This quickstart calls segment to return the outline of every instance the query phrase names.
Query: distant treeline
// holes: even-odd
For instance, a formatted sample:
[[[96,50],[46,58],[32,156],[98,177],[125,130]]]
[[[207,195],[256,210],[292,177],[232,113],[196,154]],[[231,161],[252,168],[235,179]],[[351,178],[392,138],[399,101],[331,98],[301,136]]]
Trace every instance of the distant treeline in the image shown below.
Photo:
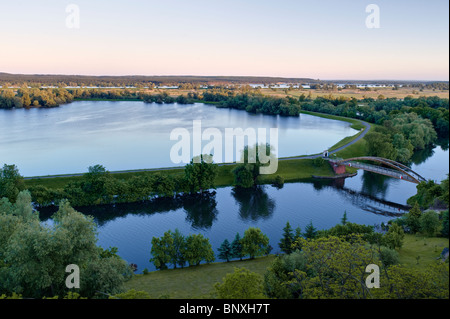
[[[18,74],[0,73],[0,86],[13,86],[17,87],[28,86],[38,88],[44,86],[52,86],[61,88],[70,87],[134,87],[138,88],[160,86],[177,86],[185,84],[198,85],[222,85],[245,84],[260,84],[267,85],[280,83],[311,84],[320,84],[322,87],[337,88],[335,85],[345,83],[350,88],[357,85],[363,85],[372,84],[383,86],[394,85],[398,86],[416,87],[420,89],[428,89],[449,90],[449,83],[442,81],[429,81],[425,82],[409,81],[389,81],[385,80],[369,81],[350,80],[334,81],[329,81],[307,78],[262,77],[248,76],[96,76],[74,75],[51,75],[29,74]]]
[[[139,87],[156,85],[160,86],[162,85],[169,86],[187,83],[200,85],[219,84],[246,84],[250,83],[263,84],[270,84],[282,82],[285,83],[314,83],[319,80],[304,78],[261,77],[243,76],[94,76],[72,75],[36,75],[16,74],[0,73],[0,85],[7,84],[13,86],[21,86],[25,83],[33,87],[48,86],[57,86],[63,88],[69,86],[75,87],[80,86],[115,87],[123,87],[130,86]]]
[[[399,114],[410,113],[415,113],[425,119],[429,119],[432,123],[439,137],[448,137],[449,131],[449,99],[445,99],[437,97],[423,97],[415,98],[408,96],[403,99],[389,98],[385,98],[380,95],[378,99],[368,98],[359,100],[342,97],[319,97],[309,102],[306,96],[302,95],[300,99],[308,102],[301,104],[302,109],[310,111],[342,116],[359,119],[372,123],[379,124],[383,124],[386,120],[390,120]]]
[[[254,90],[247,87],[241,90],[233,89],[215,89],[207,90],[202,93],[189,93],[187,96],[183,95],[176,97],[171,96],[165,91],[158,94],[154,94],[126,89],[107,90],[85,89],[64,89],[60,88],[54,89],[27,89],[21,88],[15,93],[11,90],[4,90],[0,92],[0,108],[45,107],[55,107],[65,103],[69,103],[76,99],[132,100],[141,100],[148,103],[168,103],[190,104],[196,101],[213,102],[217,103],[220,107],[240,109],[248,112],[269,114],[273,115],[298,116],[301,109],[299,100],[289,97],[285,98],[267,97],[255,92],[259,90]]]

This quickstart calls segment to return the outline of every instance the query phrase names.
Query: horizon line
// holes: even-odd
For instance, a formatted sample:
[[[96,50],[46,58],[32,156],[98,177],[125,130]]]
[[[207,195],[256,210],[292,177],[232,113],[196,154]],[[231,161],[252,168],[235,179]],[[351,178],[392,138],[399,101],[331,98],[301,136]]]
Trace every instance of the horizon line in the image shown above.
[[[27,76],[70,76],[93,77],[205,77],[222,78],[226,77],[245,78],[262,78],[285,79],[296,79],[320,81],[368,81],[380,81],[384,82],[388,81],[401,82],[449,82],[449,79],[445,80],[434,80],[414,79],[374,78],[370,79],[340,78],[319,78],[309,77],[287,76],[263,75],[217,75],[185,74],[154,74],[150,75],[140,74],[123,74],[119,75],[107,74],[81,74],[47,73],[13,73],[0,71],[0,75],[4,74],[16,76],[24,75]]]

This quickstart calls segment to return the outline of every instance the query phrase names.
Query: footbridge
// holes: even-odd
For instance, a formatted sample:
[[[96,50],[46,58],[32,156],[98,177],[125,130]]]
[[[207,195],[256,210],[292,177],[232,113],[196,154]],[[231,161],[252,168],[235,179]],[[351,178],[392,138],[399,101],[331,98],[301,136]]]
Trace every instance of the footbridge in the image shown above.
[[[378,157],[370,157],[366,156],[364,157],[357,157],[345,159],[335,158],[327,158],[332,166],[336,173],[340,174],[345,172],[345,167],[352,167],[388,176],[399,179],[418,184],[427,180],[407,166],[392,160]],[[383,166],[371,164],[367,163],[368,162],[382,164]]]

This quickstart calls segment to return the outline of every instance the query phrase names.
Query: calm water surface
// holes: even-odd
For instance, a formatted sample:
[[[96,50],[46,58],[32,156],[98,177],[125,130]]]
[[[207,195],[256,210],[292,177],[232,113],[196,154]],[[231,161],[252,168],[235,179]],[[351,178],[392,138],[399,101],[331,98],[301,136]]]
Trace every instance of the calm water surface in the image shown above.
[[[94,216],[98,225],[99,237],[99,245],[105,248],[118,247],[120,256],[130,262],[138,265],[138,273],[144,269],[155,270],[153,265],[149,262],[152,236],[161,237],[165,231],[179,229],[184,235],[200,233],[209,238],[215,253],[224,239],[232,240],[238,231],[242,237],[244,231],[249,227],[259,227],[269,237],[273,252],[279,252],[278,243],[282,235],[282,230],[288,220],[294,228],[300,226],[303,230],[311,220],[317,229],[326,229],[338,224],[346,211],[349,221],[368,225],[378,225],[400,216],[407,211],[406,200],[417,192],[415,184],[359,170],[357,176],[339,181],[309,181],[285,184],[281,189],[268,185],[247,191],[236,191],[232,187],[218,188],[215,193],[208,196],[179,198],[172,200],[158,200],[154,202],[111,206],[76,208],[82,212]],[[426,153],[424,157],[416,158],[416,163],[412,167],[425,177],[440,181],[445,178],[448,171],[449,160],[448,151],[438,147]],[[41,211],[41,218],[46,219],[51,216],[51,212]]]
[[[175,128],[185,128],[192,132],[193,120],[201,120],[202,128],[218,128],[221,133],[225,134],[225,128],[255,128],[278,128],[279,140],[278,152],[280,157],[319,153],[346,137],[354,135],[357,131],[351,128],[349,123],[305,115],[297,117],[284,117],[252,114],[242,111],[218,108],[200,103],[189,105],[167,104],[162,105],[137,102],[80,101],[50,109],[28,109],[0,110],[0,163],[14,164],[18,166],[23,176],[37,176],[86,172],[88,167],[100,163],[110,171],[178,166],[170,160],[170,151],[177,141],[170,141],[170,133]],[[214,158],[217,163],[223,162],[223,158]],[[203,147],[209,142],[205,140]]]

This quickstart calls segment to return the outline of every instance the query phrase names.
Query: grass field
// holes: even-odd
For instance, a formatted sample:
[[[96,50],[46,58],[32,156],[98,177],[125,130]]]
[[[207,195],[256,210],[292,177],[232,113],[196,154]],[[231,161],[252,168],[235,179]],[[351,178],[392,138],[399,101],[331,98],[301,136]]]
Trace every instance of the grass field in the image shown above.
[[[409,235],[405,235],[404,243],[402,248],[398,250],[400,257],[400,264],[401,264],[409,268],[422,269],[428,265],[432,263],[436,262],[436,258],[438,258],[445,247],[449,247],[449,239],[445,238],[437,237],[429,238],[417,235]],[[416,259],[420,256],[419,260]]]
[[[172,269],[168,270],[151,272],[145,275],[137,275],[125,284],[127,290],[146,291],[153,298],[161,298],[159,297],[178,299],[189,299],[212,298],[214,291],[214,283],[221,282],[227,273],[232,273],[235,268],[246,268],[263,276],[263,275],[276,257],[272,255],[267,257],[262,257],[249,260],[207,264],[181,269]]]
[[[397,90],[392,90],[392,88],[379,88],[368,91],[357,89],[346,89],[333,91],[309,89],[299,90],[297,89],[288,91],[288,94],[285,93],[285,89],[279,88],[274,90],[270,89],[261,89],[261,93],[265,95],[276,96],[283,97],[287,95],[294,97],[299,97],[304,93],[307,97],[311,91],[311,98],[329,96],[338,97],[343,96],[349,98],[363,99],[364,97],[377,99],[380,94],[388,98],[404,98],[409,95],[415,98],[433,96],[437,96],[441,98],[449,98],[449,91],[444,91],[428,89],[421,91],[416,88],[400,88]]]
[[[366,127],[362,124],[360,120],[356,119],[339,116],[329,114],[314,112],[301,110],[301,114],[305,114],[320,117],[329,119],[342,121],[352,123],[351,128],[352,128],[358,131]]]

